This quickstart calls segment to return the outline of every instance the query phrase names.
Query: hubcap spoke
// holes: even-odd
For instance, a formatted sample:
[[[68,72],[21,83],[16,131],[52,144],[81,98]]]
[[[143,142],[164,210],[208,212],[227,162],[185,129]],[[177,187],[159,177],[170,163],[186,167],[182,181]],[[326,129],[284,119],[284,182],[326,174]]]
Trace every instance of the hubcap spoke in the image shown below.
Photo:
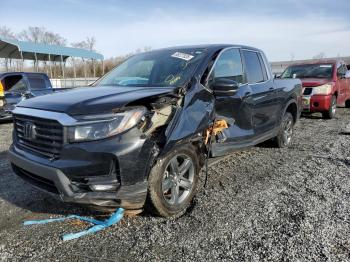
[[[179,186],[175,185],[171,188],[171,197],[170,202],[174,204],[177,204],[178,203],[179,195]]]
[[[285,126],[283,134],[283,140],[285,141],[283,141],[285,145],[288,145],[291,139],[293,130],[293,124],[291,120],[290,120],[285,123]]]
[[[181,178],[180,182],[179,180],[179,186],[183,188],[185,190],[190,190],[192,186],[192,182],[188,179],[184,178]]]
[[[177,173],[179,172],[179,165],[176,157],[172,159],[170,163],[171,171],[176,174]]]
[[[189,159],[185,159],[181,166],[180,165],[179,170],[180,176],[182,176],[188,171],[192,164],[191,160]]]

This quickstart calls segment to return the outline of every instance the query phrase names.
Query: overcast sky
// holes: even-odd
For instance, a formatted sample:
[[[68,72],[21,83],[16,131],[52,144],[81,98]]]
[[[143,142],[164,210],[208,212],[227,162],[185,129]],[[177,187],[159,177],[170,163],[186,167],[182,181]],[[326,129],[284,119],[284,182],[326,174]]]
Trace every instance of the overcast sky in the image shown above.
[[[9,1],[1,1],[0,12],[0,25],[5,25],[18,32],[29,26],[42,26],[61,35],[67,39],[69,43],[83,40],[87,36],[95,36],[97,40],[97,50],[107,57],[122,55],[147,46],[153,49],[169,46],[191,44],[216,43],[229,43],[250,45],[264,50],[272,61],[310,58],[322,52],[328,57],[335,56],[350,56],[350,0],[339,0],[335,1],[325,0],[272,0],[260,1],[246,0],[242,1],[226,0],[196,0],[146,1],[126,0],[122,1],[102,0],[45,0],[27,1],[13,0]]]

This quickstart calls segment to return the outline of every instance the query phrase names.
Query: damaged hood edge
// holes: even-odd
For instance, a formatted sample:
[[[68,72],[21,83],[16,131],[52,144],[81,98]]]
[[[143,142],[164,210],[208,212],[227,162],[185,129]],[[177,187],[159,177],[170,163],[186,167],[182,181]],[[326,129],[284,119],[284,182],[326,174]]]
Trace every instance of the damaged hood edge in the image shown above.
[[[38,97],[23,101],[17,106],[21,107],[30,108],[49,111],[60,112],[70,115],[96,114],[109,112],[113,109],[122,107],[128,104],[144,98],[167,94],[174,93],[177,87],[142,87],[100,86],[95,87],[79,88]]]

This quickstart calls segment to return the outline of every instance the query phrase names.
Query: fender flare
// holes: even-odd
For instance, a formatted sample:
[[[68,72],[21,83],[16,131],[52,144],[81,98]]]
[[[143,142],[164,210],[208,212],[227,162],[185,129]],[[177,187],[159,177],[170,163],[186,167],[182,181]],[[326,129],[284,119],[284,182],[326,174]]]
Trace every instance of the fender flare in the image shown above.
[[[295,118],[295,123],[299,119],[301,111],[300,110],[298,107],[298,104],[296,99],[294,98],[290,98],[286,104],[281,112],[281,114],[279,120],[279,125],[281,122],[283,117],[286,112],[287,108],[292,104],[294,103],[296,105],[297,109],[297,114]]]

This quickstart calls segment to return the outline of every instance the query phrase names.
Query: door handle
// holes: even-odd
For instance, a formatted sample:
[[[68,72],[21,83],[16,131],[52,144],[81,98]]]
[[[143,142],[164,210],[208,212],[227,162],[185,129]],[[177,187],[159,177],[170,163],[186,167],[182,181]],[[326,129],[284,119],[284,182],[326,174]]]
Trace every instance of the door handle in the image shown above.
[[[269,90],[271,91],[275,89],[274,87],[270,87]]]

